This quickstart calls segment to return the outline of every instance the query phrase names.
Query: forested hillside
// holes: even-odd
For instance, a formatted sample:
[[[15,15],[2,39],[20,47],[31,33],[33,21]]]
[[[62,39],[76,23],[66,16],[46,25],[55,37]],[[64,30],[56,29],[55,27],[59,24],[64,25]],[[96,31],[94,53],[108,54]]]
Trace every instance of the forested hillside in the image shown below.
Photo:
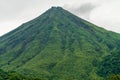
[[[50,80],[103,80],[111,78],[111,79],[115,77],[111,75],[119,76],[120,72],[120,61],[119,57],[120,49],[120,34],[109,31],[95,25],[76,16],[60,7],[52,7],[43,14],[40,16],[20,26],[16,29],[8,33],[1,37],[0,38],[0,68],[4,70],[6,72],[14,71],[17,72],[18,77],[22,75],[24,76],[31,77],[36,77],[41,79]],[[9,78],[8,74],[8,72],[7,75]]]

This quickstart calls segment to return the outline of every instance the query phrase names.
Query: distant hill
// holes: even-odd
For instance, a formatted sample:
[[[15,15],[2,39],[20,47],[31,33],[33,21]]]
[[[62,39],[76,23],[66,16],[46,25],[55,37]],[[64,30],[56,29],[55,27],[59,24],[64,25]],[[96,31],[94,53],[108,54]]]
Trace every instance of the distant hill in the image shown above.
[[[0,38],[0,68],[6,71],[15,71],[23,75],[37,77],[43,78],[47,80],[101,80],[105,79],[110,75],[115,73],[120,74],[120,70],[119,71],[113,70],[112,66],[117,67],[115,68],[120,69],[119,66],[115,63],[111,65],[108,65],[114,60],[111,60],[112,56],[117,53],[118,56],[119,55],[120,45],[120,34],[119,34],[106,30],[95,25],[76,16],[60,7],[52,7],[43,14],[40,16],[24,24],[12,31],[1,37]],[[117,63],[120,63],[119,57],[117,56]],[[106,57],[108,57],[107,61],[109,62],[106,62]],[[108,69],[107,71],[108,67],[110,67],[109,70]],[[112,72],[108,71],[112,70]]]

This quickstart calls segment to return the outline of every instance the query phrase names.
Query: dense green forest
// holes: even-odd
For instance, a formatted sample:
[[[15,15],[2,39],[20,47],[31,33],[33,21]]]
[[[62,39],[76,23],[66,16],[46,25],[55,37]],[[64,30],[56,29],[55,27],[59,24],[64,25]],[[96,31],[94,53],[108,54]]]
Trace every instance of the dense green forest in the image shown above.
[[[44,13],[38,17],[28,22],[23,24],[14,30],[8,33],[1,37],[0,38],[0,68],[5,71],[1,71],[1,79],[8,78],[10,78],[8,80],[15,77],[16,78],[24,78],[29,79],[36,78],[44,80],[98,80],[113,80],[117,78],[119,79],[120,69],[120,61],[119,57],[120,51],[120,34],[109,31],[95,25],[89,22],[78,17],[64,9],[60,7],[52,7]],[[11,71],[15,71],[16,72],[11,72]]]
[[[47,80],[45,79],[35,78],[28,76],[30,77],[24,76],[26,75],[21,75],[15,72],[16,71],[6,72],[2,70],[0,70],[0,80]]]
[[[111,55],[106,56],[102,62],[101,61],[99,69],[98,74],[105,78],[107,78],[111,76],[112,75],[114,76],[111,78],[114,78],[116,74],[119,78],[114,80],[119,80],[120,79],[120,75],[117,74],[120,74],[120,50],[117,50],[113,52],[112,51]]]
[[[0,70],[0,80],[52,80],[47,78],[45,79],[37,78],[33,77],[35,78],[28,76],[19,74],[14,71],[8,72],[6,72],[2,70]],[[117,74],[116,76],[115,74],[113,75],[114,74],[110,75],[107,79],[106,77],[106,80],[120,80],[120,75]],[[72,80],[74,79],[70,79],[68,80]]]

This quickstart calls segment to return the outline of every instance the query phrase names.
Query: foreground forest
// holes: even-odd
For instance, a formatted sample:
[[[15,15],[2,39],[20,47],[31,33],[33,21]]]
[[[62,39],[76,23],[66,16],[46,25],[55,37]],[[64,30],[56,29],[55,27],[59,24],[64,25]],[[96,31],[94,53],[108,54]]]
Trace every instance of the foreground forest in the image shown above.
[[[0,80],[47,80],[45,79],[35,78],[28,76],[30,77],[28,77],[24,75],[19,74],[14,71],[8,72],[6,72],[2,70],[0,70]]]
[[[23,75],[19,74],[14,71],[9,72],[5,72],[2,70],[0,70],[0,80],[52,80],[50,79],[45,78],[47,79],[35,78],[28,76],[30,77]],[[120,75],[112,75],[110,76],[105,80],[120,80]],[[68,79],[71,80],[73,79]]]

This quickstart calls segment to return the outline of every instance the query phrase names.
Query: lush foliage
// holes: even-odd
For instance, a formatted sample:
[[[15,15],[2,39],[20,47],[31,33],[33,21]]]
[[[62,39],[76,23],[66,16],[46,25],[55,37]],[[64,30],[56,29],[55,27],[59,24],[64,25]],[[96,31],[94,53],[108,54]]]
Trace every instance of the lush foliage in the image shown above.
[[[47,79],[34,78],[25,76],[24,74],[24,76],[17,73],[13,71],[9,72],[5,72],[2,70],[0,70],[0,80],[45,80]]]
[[[107,79],[110,80],[120,80],[120,75],[112,75]]]
[[[98,68],[100,68],[100,71],[99,69],[98,74],[104,77],[108,77],[109,75],[116,74],[120,74],[120,50],[115,50],[115,51],[111,53],[111,55],[105,57],[103,61],[102,61],[100,65],[102,65]],[[113,77],[114,77],[114,76],[113,75]]]

